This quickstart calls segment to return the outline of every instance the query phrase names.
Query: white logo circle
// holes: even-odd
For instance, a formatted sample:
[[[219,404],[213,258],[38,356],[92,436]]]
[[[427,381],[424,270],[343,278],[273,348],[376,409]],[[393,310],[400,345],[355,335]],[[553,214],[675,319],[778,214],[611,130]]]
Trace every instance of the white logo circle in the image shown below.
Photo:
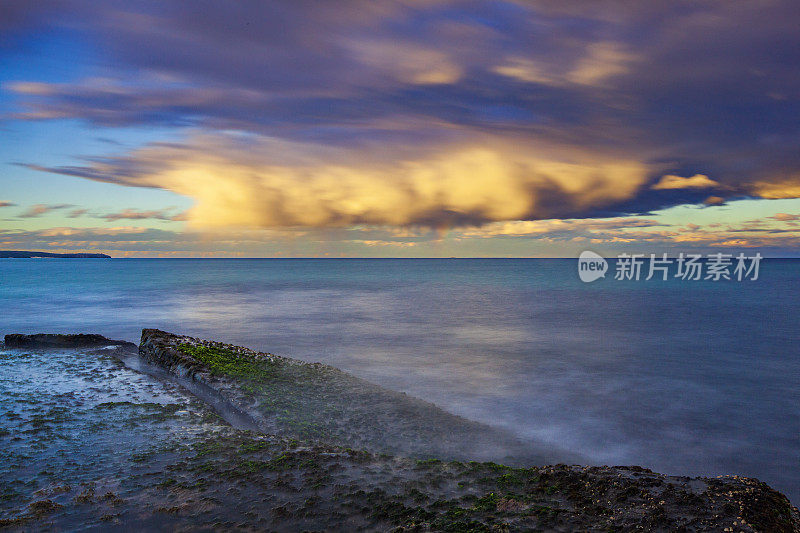
[[[579,255],[578,266],[578,273],[582,282],[592,282],[602,277],[604,277],[608,269],[608,263],[603,257],[592,251],[584,251]]]

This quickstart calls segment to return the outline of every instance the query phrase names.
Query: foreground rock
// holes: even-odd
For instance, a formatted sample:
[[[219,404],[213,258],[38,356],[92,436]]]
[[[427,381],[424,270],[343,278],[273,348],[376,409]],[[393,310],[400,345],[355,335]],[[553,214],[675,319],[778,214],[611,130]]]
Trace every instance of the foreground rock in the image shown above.
[[[135,344],[125,341],[113,340],[97,334],[8,334],[4,336],[5,346],[9,348],[50,349],[99,348],[113,346],[129,348],[137,348]]]
[[[508,435],[449,414],[428,403],[378,387],[324,364],[309,364],[240,347],[170,334],[157,330],[143,330],[139,356],[180,376],[190,376],[218,390],[234,405],[252,415],[267,432],[300,438],[317,444],[288,444],[280,439],[230,445],[216,442],[204,468],[246,481],[246,485],[264,488],[246,508],[253,513],[259,497],[275,494],[276,488],[301,494],[301,498],[266,498],[275,504],[269,511],[261,509],[262,520],[289,530],[308,527],[354,527],[460,531],[519,530],[666,531],[685,530],[704,531],[800,531],[800,517],[785,497],[757,480],[737,477],[711,478],[667,477],[639,467],[583,467],[562,465],[515,468],[490,462],[442,462],[439,458],[505,457],[519,464],[527,455],[531,466],[537,457]],[[437,459],[405,459],[386,456],[385,452]],[[236,502],[220,493],[220,499],[235,507]],[[182,483],[196,482],[190,475]]]
[[[533,463],[518,468],[497,463],[427,457],[433,448],[456,456],[478,446],[451,447],[469,437],[495,451],[522,445],[509,441],[493,448],[492,435],[504,440],[509,436],[445,413],[434,406],[372,385],[325,365],[309,364],[241,348],[145,329],[141,356],[175,374],[216,389],[232,404],[248,411],[271,435],[231,428],[176,392],[163,391],[169,404],[144,402],[151,386],[139,387],[112,402],[96,395],[117,393],[121,384],[147,379],[130,375],[128,367],[112,365],[105,349],[97,359],[39,353],[42,363],[53,365],[52,381],[67,372],[84,377],[62,376],[72,386],[94,380],[89,392],[67,391],[56,381],[48,402],[32,414],[35,396],[20,397],[20,384],[6,385],[7,404],[16,406],[0,423],[0,455],[8,468],[0,468],[0,528],[24,531],[58,530],[127,531],[183,530],[310,531],[673,531],[800,532],[800,516],[785,497],[758,480],[738,477],[697,478],[664,476],[639,467],[587,467]],[[448,445],[423,441],[438,436],[432,420],[460,438],[438,435]],[[153,444],[147,452],[131,444],[143,436]],[[12,350],[5,355],[22,364],[26,353]],[[32,394],[39,389],[23,379]],[[380,452],[397,448],[396,456]]]
[[[195,444],[174,446],[135,457],[136,465],[119,477],[99,477],[96,482],[73,485],[56,485],[38,492],[38,499],[0,521],[0,526],[29,531],[86,529],[109,531],[179,530],[184,531],[432,531],[465,532],[517,531],[670,532],[681,531],[790,533],[800,531],[800,517],[784,496],[757,480],[737,477],[711,478],[668,477],[637,467],[584,467],[563,465],[513,468],[494,463],[416,460],[233,430]]]

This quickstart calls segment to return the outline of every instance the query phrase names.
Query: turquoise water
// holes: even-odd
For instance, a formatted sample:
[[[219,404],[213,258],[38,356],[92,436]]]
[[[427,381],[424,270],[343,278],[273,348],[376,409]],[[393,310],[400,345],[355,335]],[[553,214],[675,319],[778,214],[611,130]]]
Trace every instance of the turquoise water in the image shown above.
[[[757,282],[617,281],[607,278],[587,285],[578,280],[575,260],[478,259],[470,260],[197,260],[116,259],[110,260],[0,260],[0,332],[91,332],[137,342],[141,328],[152,327],[249,346],[287,356],[330,363],[378,383],[430,400],[457,414],[511,429],[522,436],[580,455],[586,463],[637,464],[670,474],[716,475],[733,473],[757,477],[800,501],[800,260],[764,260]]]

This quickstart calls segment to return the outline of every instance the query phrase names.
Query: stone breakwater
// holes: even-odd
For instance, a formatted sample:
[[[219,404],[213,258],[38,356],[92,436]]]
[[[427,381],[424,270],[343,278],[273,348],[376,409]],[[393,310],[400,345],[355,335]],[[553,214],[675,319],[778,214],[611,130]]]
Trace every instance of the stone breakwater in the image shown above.
[[[159,330],[144,329],[138,353],[144,361],[164,368],[176,375],[204,384],[215,391],[235,408],[255,420],[262,432],[352,447],[379,453],[401,454],[421,458],[472,460],[499,459],[512,464],[542,464],[553,462],[556,458],[543,449],[522,441],[510,433],[453,415],[428,402],[369,383],[329,365],[305,362],[236,346],[167,333]]]

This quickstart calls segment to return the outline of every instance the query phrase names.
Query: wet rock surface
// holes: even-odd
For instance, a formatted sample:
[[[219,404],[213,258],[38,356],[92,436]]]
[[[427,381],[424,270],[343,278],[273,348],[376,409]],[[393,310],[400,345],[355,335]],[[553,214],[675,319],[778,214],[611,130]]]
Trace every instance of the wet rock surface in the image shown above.
[[[783,495],[754,479],[731,476],[716,478],[666,476],[638,467],[589,467],[532,463],[517,466],[429,456],[421,443],[391,454],[379,450],[392,446],[390,440],[404,437],[413,442],[432,431],[424,422],[432,417],[460,435],[478,435],[487,428],[441,412],[434,406],[374,386],[323,365],[309,364],[231,346],[148,330],[143,334],[142,357],[179,375],[214,386],[229,402],[257,415],[263,427],[251,432],[226,426],[205,405],[174,386],[134,372],[104,351],[63,352],[0,350],[4,372],[0,374],[0,407],[5,415],[1,426],[0,528],[25,531],[68,530],[113,531],[126,530],[359,531],[699,531],[800,532],[800,516]],[[392,437],[382,438],[361,419],[363,407],[346,404],[364,400],[363,412],[373,410],[372,420]],[[326,412],[314,398],[316,394],[337,408]],[[292,400],[279,404],[262,399],[280,394]],[[351,428],[323,420],[341,415]],[[307,408],[319,409],[322,414],[304,418]],[[337,444],[351,438],[360,445]],[[399,400],[402,409],[387,405]]]
[[[80,529],[116,531],[122,528],[137,530],[344,531],[665,531],[795,532],[800,526],[797,512],[783,496],[756,480],[736,477],[712,478],[667,477],[641,468],[554,466],[514,468],[494,463],[416,460],[242,431],[231,430],[200,441],[158,448],[134,458],[137,463],[125,474],[76,485],[54,484],[37,492],[35,500],[0,522],[1,527],[41,530]]]
[[[155,446],[162,449],[206,439],[229,429],[206,405],[172,384],[154,380],[127,367],[118,360],[116,349],[12,349],[0,347],[0,526],[27,531],[80,529],[81,523],[76,517],[75,504],[87,499],[86,492],[92,486],[109,492],[136,493],[140,489],[127,483],[128,476],[145,466],[144,460]],[[48,519],[57,512],[59,517],[55,525],[49,525]]]
[[[6,348],[13,348],[43,349],[76,348],[100,348],[110,346],[115,346],[132,350],[136,350],[136,345],[126,341],[113,340],[97,334],[48,334],[41,333],[37,334],[6,334],[4,338]]]

